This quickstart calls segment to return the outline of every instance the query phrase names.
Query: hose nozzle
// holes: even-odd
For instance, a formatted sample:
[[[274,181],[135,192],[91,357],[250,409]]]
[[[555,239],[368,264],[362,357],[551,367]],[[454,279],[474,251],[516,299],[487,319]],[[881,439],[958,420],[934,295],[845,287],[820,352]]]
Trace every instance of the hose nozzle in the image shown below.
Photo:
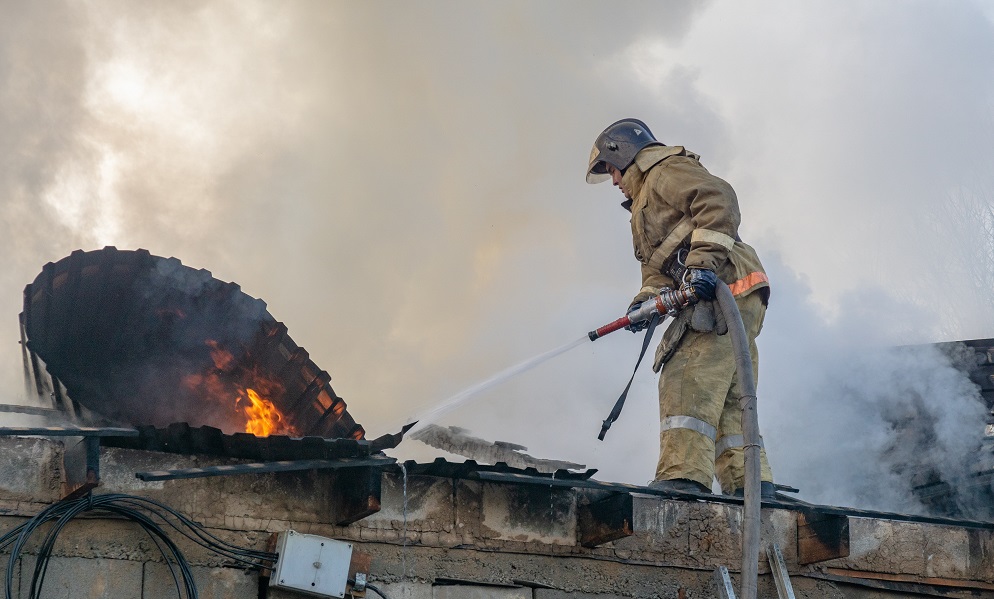
[[[668,287],[661,288],[658,295],[645,301],[637,308],[625,316],[588,333],[588,336],[592,342],[607,334],[632,325],[647,321],[657,314],[664,316],[673,316],[690,305],[697,303],[698,299],[692,288],[673,289]]]

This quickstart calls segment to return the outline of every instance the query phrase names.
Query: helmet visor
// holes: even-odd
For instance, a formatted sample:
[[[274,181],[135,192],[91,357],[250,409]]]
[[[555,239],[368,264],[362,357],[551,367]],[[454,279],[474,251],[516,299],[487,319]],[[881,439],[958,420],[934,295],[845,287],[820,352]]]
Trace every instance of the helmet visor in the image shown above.
[[[586,182],[590,184],[595,184],[610,180],[611,176],[607,172],[603,162],[599,162],[600,170],[593,168],[589,170],[586,176]]]
[[[606,163],[602,160],[597,159],[600,153],[595,143],[591,153],[586,178],[586,182],[590,184],[594,184],[606,181],[611,178],[608,172]]]

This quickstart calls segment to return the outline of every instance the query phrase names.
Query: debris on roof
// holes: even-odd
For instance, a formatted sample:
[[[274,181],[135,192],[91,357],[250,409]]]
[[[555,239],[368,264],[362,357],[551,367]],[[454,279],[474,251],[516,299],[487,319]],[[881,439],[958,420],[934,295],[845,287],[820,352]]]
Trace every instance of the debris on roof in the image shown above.
[[[564,461],[537,458],[522,452],[527,451],[527,447],[503,441],[492,442],[470,435],[467,429],[454,426],[445,427],[430,424],[412,434],[411,438],[415,439],[435,448],[440,449],[478,461],[492,464],[503,463],[515,468],[534,468],[538,471],[549,473],[561,470],[583,470],[585,465]]]

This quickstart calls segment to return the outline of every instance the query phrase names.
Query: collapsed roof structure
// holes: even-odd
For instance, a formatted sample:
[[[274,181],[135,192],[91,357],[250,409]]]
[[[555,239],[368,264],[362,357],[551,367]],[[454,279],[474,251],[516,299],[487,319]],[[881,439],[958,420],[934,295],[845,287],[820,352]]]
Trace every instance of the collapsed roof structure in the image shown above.
[[[189,268],[176,259],[153,256],[147,250],[123,251],[110,247],[97,251],[77,251],[57,262],[48,264],[24,292],[24,308],[21,318],[23,345],[33,368],[38,393],[44,394],[41,370],[49,372],[56,404],[72,414],[85,409],[105,420],[134,425],[166,426],[176,422],[214,426],[230,434],[258,427],[255,432],[362,439],[365,430],[355,422],[330,384],[330,379],[289,336],[285,325],[269,315],[265,303],[242,292],[238,285],[217,280],[208,271]]]

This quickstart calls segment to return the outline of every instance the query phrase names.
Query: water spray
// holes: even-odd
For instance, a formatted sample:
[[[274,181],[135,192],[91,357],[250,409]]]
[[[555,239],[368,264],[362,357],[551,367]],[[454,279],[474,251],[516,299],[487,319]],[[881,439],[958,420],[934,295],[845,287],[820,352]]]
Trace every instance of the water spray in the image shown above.
[[[413,430],[418,430],[436,421],[442,416],[463,404],[475,396],[507,380],[534,368],[551,359],[585,343],[588,339],[592,342],[605,335],[623,328],[649,321],[656,315],[674,315],[684,308],[697,302],[697,297],[692,288],[684,289],[662,288],[658,295],[644,302],[625,316],[595,330],[582,337],[564,345],[533,357],[499,372],[486,379],[463,390],[438,404],[434,407],[409,420],[399,433],[383,436],[373,441],[374,449],[387,449],[395,447],[403,440],[405,434]]]
[[[740,315],[732,293],[727,284],[719,280],[716,288],[717,302],[729,327],[735,357],[738,386],[744,392],[738,400],[743,413],[742,423],[744,440],[745,476],[743,519],[742,582],[741,593],[743,599],[756,599],[760,537],[760,440],[756,407],[756,393],[748,341]],[[584,343],[586,339],[582,338],[506,369],[485,380],[458,393],[410,422],[396,435],[385,435],[372,443],[379,449],[393,448],[402,441],[403,435],[418,425],[424,426],[460,405],[479,393]],[[589,332],[586,337],[591,341],[623,328],[649,323],[649,332],[643,345],[643,354],[656,324],[667,316],[672,316],[697,303],[699,299],[692,287],[673,289],[668,287],[660,289],[659,294],[647,300],[623,317]],[[627,393],[627,387],[608,420],[613,422]],[[600,438],[610,425],[606,420]]]

